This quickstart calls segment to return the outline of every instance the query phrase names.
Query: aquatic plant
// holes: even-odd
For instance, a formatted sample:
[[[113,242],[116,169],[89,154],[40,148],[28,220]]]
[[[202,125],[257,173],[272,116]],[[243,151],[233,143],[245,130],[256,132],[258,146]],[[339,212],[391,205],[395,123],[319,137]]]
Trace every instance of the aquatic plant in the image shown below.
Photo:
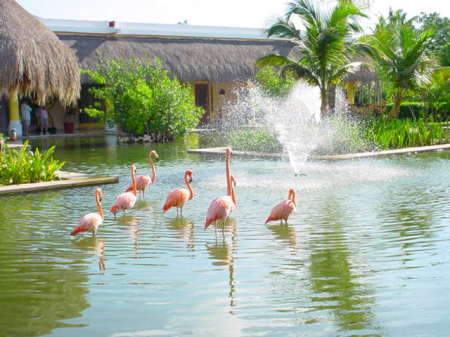
[[[444,142],[450,138],[446,133],[441,124],[428,122],[423,119],[408,119],[390,120],[386,118],[375,118],[368,121],[366,131],[366,138],[371,140],[381,149],[391,149],[418,146],[432,145]]]
[[[20,149],[11,149],[6,146],[0,154],[0,184],[6,185],[11,184],[19,184],[46,181],[51,181],[57,179],[56,171],[62,168],[65,163],[53,158],[53,154],[55,150],[54,146],[45,151],[41,152],[37,148],[33,151],[28,150],[28,144],[26,141]]]

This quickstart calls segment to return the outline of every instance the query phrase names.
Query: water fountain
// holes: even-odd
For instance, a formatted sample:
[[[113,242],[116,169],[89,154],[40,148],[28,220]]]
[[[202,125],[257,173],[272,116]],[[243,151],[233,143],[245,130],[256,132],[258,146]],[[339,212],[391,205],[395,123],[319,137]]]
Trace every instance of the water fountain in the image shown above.
[[[359,122],[350,116],[343,91],[339,89],[336,90],[335,114],[322,121],[320,117],[320,93],[319,88],[311,86],[300,80],[287,97],[279,98],[269,97],[259,88],[255,86],[236,92],[237,100],[228,106],[229,117],[222,126],[227,133],[231,129],[246,127],[261,128],[273,133],[285,152],[295,173],[302,172],[301,168],[313,153],[323,154],[359,151],[368,147],[360,136],[360,127]]]

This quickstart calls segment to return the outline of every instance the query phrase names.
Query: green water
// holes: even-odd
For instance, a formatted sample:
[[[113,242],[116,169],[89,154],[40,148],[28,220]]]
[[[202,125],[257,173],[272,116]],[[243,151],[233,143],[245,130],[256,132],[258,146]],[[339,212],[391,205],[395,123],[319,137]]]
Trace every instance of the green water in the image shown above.
[[[150,148],[157,150],[161,159],[158,163],[158,181],[128,215],[114,219],[109,212],[95,239],[90,234],[73,237],[69,234],[80,216],[95,210],[94,187],[0,197],[0,336],[108,336],[112,337],[187,336],[448,336],[450,324],[450,153],[332,162],[309,162],[302,167],[303,176],[295,177],[287,162],[255,159],[232,158],[232,169],[237,181],[238,206],[224,230],[202,229],[208,205],[213,198],[225,194],[224,163],[222,158],[186,154],[185,149],[198,145],[195,137],[174,144],[154,145],[117,145],[113,137],[59,141],[56,156],[67,162],[65,169],[120,176],[120,183],[102,186],[105,211],[129,182],[129,164],[136,163],[139,173],[150,172],[144,160]],[[195,198],[185,207],[183,219],[176,219],[174,210],[164,215],[160,210],[168,191],[182,186],[182,176],[185,169],[193,169]],[[264,226],[264,221],[273,205],[284,199],[290,186],[297,190],[298,208],[287,227],[274,223]],[[49,140],[38,145],[49,146],[55,141]]]

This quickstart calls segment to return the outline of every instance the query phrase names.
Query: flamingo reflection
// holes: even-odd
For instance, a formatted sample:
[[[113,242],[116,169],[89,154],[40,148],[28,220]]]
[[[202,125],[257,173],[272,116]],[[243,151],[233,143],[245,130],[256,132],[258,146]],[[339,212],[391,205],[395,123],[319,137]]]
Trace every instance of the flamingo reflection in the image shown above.
[[[179,234],[177,237],[181,238],[186,244],[189,249],[193,250],[195,246],[194,243],[193,239],[194,231],[194,223],[189,219],[182,217],[175,217],[177,218],[170,219],[168,222],[168,229],[179,232]]]
[[[117,224],[122,225],[125,230],[127,230],[128,234],[132,240],[136,256],[139,251],[139,240],[140,222],[139,217],[136,216],[132,216],[126,215],[117,219]]]
[[[105,240],[94,237],[88,237],[81,240],[75,241],[73,241],[73,244],[78,248],[84,251],[94,251],[97,258],[99,269],[99,270],[103,271],[107,268],[106,267],[104,260],[104,241]]]
[[[230,301],[230,313],[234,315],[234,308],[236,304],[235,296],[235,279],[234,256],[236,254],[237,244],[236,246],[237,238],[236,221],[230,218],[224,223],[224,229],[231,234],[231,240],[226,239],[224,234],[221,239],[217,240],[217,236],[214,244],[205,243],[206,249],[214,266],[228,266],[228,282],[229,290],[228,294]]]
[[[292,249],[294,254],[296,253],[297,247],[297,239],[296,234],[295,227],[291,226],[292,225],[279,224],[275,224],[273,225],[268,225],[267,227],[271,230],[273,234],[276,239],[282,241],[280,242],[287,243]]]

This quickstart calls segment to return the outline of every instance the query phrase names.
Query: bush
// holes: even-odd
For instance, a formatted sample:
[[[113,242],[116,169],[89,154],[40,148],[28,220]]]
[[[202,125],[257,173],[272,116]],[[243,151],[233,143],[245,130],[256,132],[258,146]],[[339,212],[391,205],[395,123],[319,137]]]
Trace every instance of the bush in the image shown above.
[[[283,147],[277,139],[276,136],[265,129],[236,129],[234,130],[230,130],[225,136],[227,144],[230,145],[237,150],[244,151],[251,151],[269,153],[275,153],[282,152]]]
[[[296,82],[293,76],[288,74],[284,77],[282,76],[271,67],[262,67],[256,74],[256,82],[262,89],[265,94],[272,97],[281,97],[285,96],[289,93]]]
[[[62,168],[65,163],[54,159],[52,155],[54,154],[55,146],[41,153],[37,148],[34,152],[27,150],[28,144],[26,141],[20,150],[9,149],[7,146],[0,154],[0,184],[6,185],[11,184],[19,184],[46,181],[51,181],[57,179],[56,171]]]
[[[181,84],[177,79],[169,77],[167,70],[163,69],[161,63],[158,59],[148,60],[128,59],[130,60],[117,60],[101,61],[95,71],[83,71],[100,86],[89,89],[95,98],[102,102],[97,102],[95,106],[85,110],[92,116],[104,118],[114,121],[122,130],[138,135],[149,134],[162,134],[170,138],[174,136],[183,135],[187,129],[196,127],[204,111],[195,105],[193,93],[190,86]],[[105,112],[100,109],[103,102],[112,105],[113,111],[107,111],[110,115],[106,116]]]
[[[434,123],[429,123],[422,119],[415,120],[411,119],[402,119],[392,120],[384,118],[380,119],[376,119],[374,118],[368,122],[366,132],[366,138],[373,141],[373,143],[377,145],[378,148],[385,149],[391,149],[416,146],[432,145],[445,142],[448,138],[448,136],[440,124]]]

